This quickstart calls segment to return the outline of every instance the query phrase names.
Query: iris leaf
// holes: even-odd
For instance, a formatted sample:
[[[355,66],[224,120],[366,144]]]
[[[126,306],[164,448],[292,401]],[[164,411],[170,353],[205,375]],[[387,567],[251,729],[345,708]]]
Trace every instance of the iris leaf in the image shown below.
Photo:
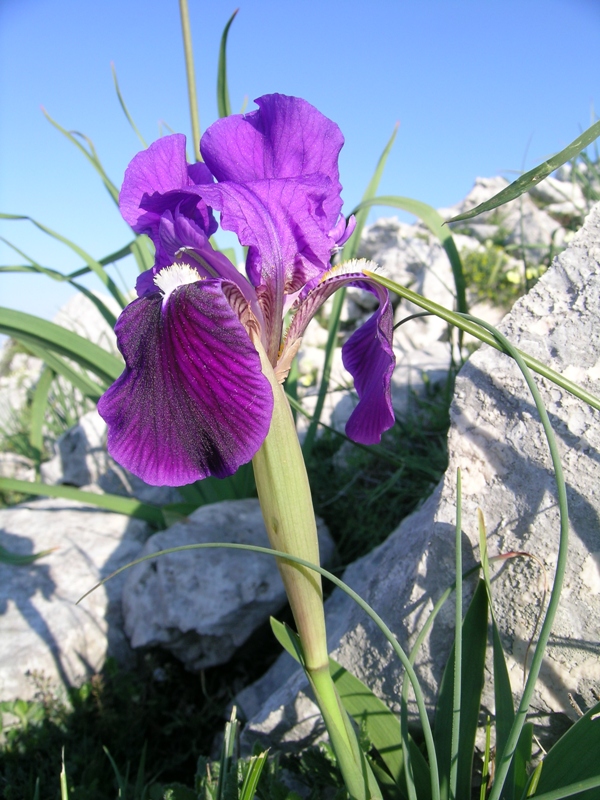
[[[448,659],[440,687],[436,712],[434,733],[441,781],[441,800],[451,797],[466,798],[471,796],[471,780],[475,738],[478,722],[480,701],[484,680],[485,653],[487,642],[487,626],[488,604],[485,583],[480,581],[476,589],[462,626],[462,661],[469,666],[461,675],[461,696],[459,742],[458,750],[455,755],[457,770],[456,795],[449,793],[452,762],[451,752],[453,723],[454,669],[454,645]]]
[[[41,458],[43,446],[43,427],[47,405],[49,391],[56,374],[53,370],[46,365],[43,370],[37,382],[33,396],[31,408],[31,417],[29,438],[31,446],[35,449],[37,455],[38,465]]]
[[[501,758],[514,720],[514,707],[511,687],[499,631],[493,611],[491,581],[487,543],[486,531],[483,513],[478,508],[479,540],[483,577],[487,593],[492,627],[494,692],[495,706],[496,754]],[[508,774],[503,793],[503,800],[513,800],[515,793],[515,782],[518,787],[522,781],[525,764],[516,756],[513,764]],[[516,781],[516,772],[520,769],[519,780]],[[524,728],[523,735],[527,735]]]
[[[123,369],[123,361],[99,346],[92,343],[77,334],[51,322],[23,312],[0,307],[0,332],[5,334],[36,348],[38,355],[41,348],[73,360],[83,368],[94,373],[108,386],[120,375]]]
[[[14,566],[27,566],[33,563],[37,560],[53,552],[53,549],[42,551],[29,555],[24,555],[13,553],[0,545],[0,562]]]
[[[377,205],[389,206],[401,209],[415,215],[425,223],[430,230],[439,240],[447,255],[450,262],[454,278],[457,304],[457,311],[467,313],[466,286],[462,266],[462,262],[450,230],[444,224],[444,220],[434,208],[425,203],[409,198],[398,196],[382,196],[364,200],[356,207],[355,212]]]
[[[490,199],[467,212],[453,217],[446,222],[450,223],[470,219],[484,212],[492,210],[515,199],[538,184],[559,167],[576,156],[600,135],[600,120],[591,126],[565,148],[546,161],[521,176],[507,187]]]
[[[227,75],[227,54],[226,52],[229,30],[239,10],[240,9],[236,9],[231,16],[226,25],[223,32],[220,45],[218,65],[217,88],[217,101],[219,117],[222,118],[231,115],[231,108],[228,88]]]
[[[4,241],[14,250],[30,261],[30,265],[21,265],[13,267],[0,267],[0,272],[31,272],[37,274],[42,274],[59,282],[66,282],[85,295],[98,310],[110,327],[114,328],[116,321],[116,317],[103,300],[87,288],[59,272],[41,265],[14,245],[0,237]]]
[[[147,148],[148,146],[139,130],[129,112],[121,93],[118,81],[114,62],[111,62],[111,70],[115,88],[119,102],[126,117],[132,128],[140,141],[143,148]]]
[[[351,674],[331,657],[329,663],[331,674],[345,709],[364,730],[370,742],[376,749],[400,797],[406,797],[406,780],[400,733],[400,724],[398,719],[380,699],[360,680]],[[430,772],[426,761],[418,748],[411,739],[410,744],[412,761],[420,800],[427,800],[431,797]],[[271,618],[271,627],[278,641],[291,656],[303,666],[302,648],[299,637],[287,626]]]
[[[146,521],[160,527],[164,527],[164,519],[161,508],[130,498],[109,494],[101,494],[83,491],[77,487],[62,485],[52,485],[39,482],[32,482],[8,478],[0,478],[0,490],[18,492],[29,495],[37,495],[67,499],[95,506],[111,512],[118,513]]]
[[[75,145],[88,160],[96,170],[100,176],[107,190],[116,204],[118,205],[119,192],[116,186],[110,179],[104,169],[97,155],[93,144],[89,138],[80,133],[67,131],[49,115],[47,111],[42,108],[42,111],[49,122],[67,138],[71,143]],[[89,151],[80,143],[77,137],[83,139],[88,145]]]
[[[195,157],[197,162],[201,160],[199,145],[200,145],[200,126],[197,97],[191,30],[188,5],[187,0],[179,0],[179,5],[183,39],[187,81],[188,89],[188,100],[189,104]]]
[[[17,215],[0,213],[0,219],[20,221],[24,220],[29,221],[35,226],[50,236],[66,245],[84,260],[91,271],[95,273],[100,280],[123,309],[127,304],[127,300],[107,273],[102,264],[97,261],[84,250],[74,243],[41,223],[26,215]]]
[[[476,338],[500,351],[504,351],[494,335],[486,329],[487,325],[483,321],[475,322],[468,316],[462,316],[383,276],[376,272],[369,272],[369,277],[394,293],[408,300],[418,306],[458,327]],[[555,383],[600,411],[600,399],[540,361],[519,350],[513,348],[519,355],[527,366],[539,374]]]

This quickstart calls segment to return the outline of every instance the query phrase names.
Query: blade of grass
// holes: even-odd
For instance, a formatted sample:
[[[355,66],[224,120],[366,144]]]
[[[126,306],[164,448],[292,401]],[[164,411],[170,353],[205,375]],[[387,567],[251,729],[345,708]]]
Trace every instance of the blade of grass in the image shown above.
[[[217,88],[217,101],[219,117],[222,118],[231,115],[231,108],[228,88],[227,75],[227,40],[230,28],[239,10],[240,9],[236,9],[231,16],[226,25],[221,38],[218,65]]]
[[[20,221],[28,221],[51,237],[64,244],[68,247],[85,261],[90,270],[94,272],[122,308],[126,306],[128,302],[112,279],[105,270],[102,264],[97,261],[84,250],[70,240],[47,227],[29,216],[0,213],[0,219]]]
[[[235,748],[238,733],[239,723],[236,716],[236,708],[234,705],[231,712],[230,720],[225,724],[224,738],[221,750],[220,765],[216,793],[216,800],[224,800],[228,777],[233,765]]]
[[[533,736],[534,730],[533,723],[526,723],[523,727],[516,750],[514,760],[514,790],[513,795],[519,799],[522,795],[529,780],[528,767],[531,761]]]
[[[188,98],[191,121],[195,160],[200,162],[201,156],[199,147],[200,143],[200,127],[194,65],[193,50],[188,5],[187,0],[179,0],[179,5],[183,39],[187,81],[188,91]]]
[[[0,332],[17,339],[52,351],[73,360],[83,368],[91,371],[109,386],[123,371],[123,361],[97,345],[93,344],[77,334],[51,322],[23,312],[0,307]]]
[[[66,379],[87,398],[96,403],[109,385],[100,386],[83,373],[77,371],[62,358],[49,350],[36,344],[35,340],[29,340],[25,337],[21,337],[13,334],[13,338],[19,339],[30,353],[44,362],[52,370]]]
[[[455,603],[454,675],[454,682],[452,717],[452,726],[449,781],[450,789],[450,798],[454,800],[457,796],[458,766],[460,757],[459,750],[461,727],[461,701],[463,676],[462,665],[463,643],[462,633],[463,629],[462,610],[462,543],[461,539],[462,527],[462,491],[461,470],[457,469],[457,493],[455,538],[456,580]],[[474,665],[470,662],[469,667],[470,675]]]
[[[60,786],[61,800],[69,800],[68,784],[67,780],[67,776],[65,767],[64,752],[64,746],[62,749],[61,763],[60,782]]]
[[[27,566],[33,563],[37,560],[53,552],[55,548],[48,549],[34,554],[28,555],[15,554],[0,545],[0,562],[14,566]]]
[[[331,674],[343,704],[347,711],[365,731],[370,742],[375,747],[395,785],[406,797],[406,784],[405,763],[400,735],[399,720],[379,698],[360,680],[351,674],[331,657],[329,661]],[[417,784],[419,800],[426,800],[431,796],[429,767],[420,751],[410,738],[411,760],[415,766],[415,783]],[[299,637],[287,626],[271,618],[271,627],[277,639],[284,648],[298,663],[303,664]]]
[[[426,310],[455,325],[484,343],[488,344],[498,350],[503,351],[503,347],[490,332],[488,324],[481,320],[477,322],[469,315],[461,315],[425,298],[417,293],[400,285],[376,272],[364,270],[371,278],[393,292]],[[566,378],[538,360],[515,348],[511,348],[517,353],[526,366],[568,391],[594,408],[600,410],[600,399],[577,384]]]
[[[451,218],[446,223],[462,221],[472,218],[486,211],[492,210],[518,197],[540,182],[563,164],[575,157],[600,135],[600,120],[585,131],[565,148],[546,161],[524,174],[489,200],[464,213]]]
[[[116,323],[116,317],[104,302],[91,291],[85,287],[61,273],[55,270],[44,267],[10,242],[2,237],[0,237],[6,244],[25,258],[29,259],[30,265],[23,265],[20,267],[0,267],[0,271],[13,272],[32,272],[38,274],[42,274],[59,282],[67,282],[76,289],[87,297],[98,310],[112,329]]]
[[[315,440],[328,389],[334,354],[338,336],[341,313],[345,298],[345,288],[336,292],[333,297],[332,306],[328,327],[328,338],[326,343],[322,376],[314,412],[302,446],[305,459],[309,457]],[[363,202],[373,198],[377,190],[388,157],[396,137],[398,129],[397,123],[393,132],[378,162],[374,173],[368,185],[362,198]],[[344,261],[354,258],[360,243],[360,239],[368,214],[368,208],[357,211],[355,230],[343,249],[341,257]]]
[[[111,70],[114,84],[118,99],[122,109],[130,125],[140,141],[142,146],[144,149],[148,146],[131,116],[125,103],[119,86],[116,70],[114,62],[111,62]]]
[[[145,235],[140,235],[130,244],[130,250],[136,261],[140,273],[141,273],[153,267],[154,261],[154,247],[149,238]]]
[[[478,509],[479,542],[482,565],[482,570],[487,592],[492,626],[494,695],[495,703],[496,754],[503,752],[512,725],[514,721],[514,707],[511,686],[499,632],[495,619],[493,608],[490,572],[485,523],[482,511]],[[503,800],[513,800],[515,793],[515,764],[509,771],[502,796]]]
[[[61,498],[76,501],[101,508],[105,510],[144,520],[159,527],[164,527],[164,520],[161,508],[134,499],[112,494],[100,494],[83,491],[76,487],[63,485],[55,485],[0,477],[0,490],[17,492],[28,495],[36,495]]]
[[[71,143],[75,145],[88,160],[100,176],[107,190],[116,204],[118,205],[119,192],[116,186],[110,179],[104,169],[97,155],[92,142],[82,134],[77,134],[80,138],[84,139],[90,148],[89,153],[85,148],[77,139],[75,133],[65,129],[50,116],[46,110],[42,106],[42,111],[47,120],[68,139]]]
[[[252,757],[249,768],[240,791],[239,800],[254,800],[261,774],[267,762],[268,755],[268,751],[264,751],[258,755]]]
[[[449,657],[440,687],[435,719],[435,737],[440,773],[442,798],[467,798],[471,796],[472,765],[479,712],[481,694],[484,682],[485,655],[487,643],[487,619],[488,611],[487,594],[484,582],[480,579],[462,624],[462,660],[468,667],[468,671],[461,674],[461,696],[459,742],[457,751],[452,750],[454,708],[453,710],[455,651],[454,645]],[[453,796],[450,784],[453,760],[457,765],[456,790]]]
[[[457,308],[459,312],[466,313],[468,310],[466,296],[466,286],[461,259],[450,229],[445,226],[443,219],[434,208],[423,202],[400,196],[381,196],[361,201],[355,210],[368,209],[373,206],[378,205],[389,206],[402,209],[416,216],[424,222],[432,233],[438,238],[447,255],[451,265],[455,285]]]

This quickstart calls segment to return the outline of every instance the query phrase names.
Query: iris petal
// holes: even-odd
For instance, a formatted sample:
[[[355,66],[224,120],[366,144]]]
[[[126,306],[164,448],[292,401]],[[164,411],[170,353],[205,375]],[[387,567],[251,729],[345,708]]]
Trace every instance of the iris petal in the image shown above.
[[[348,262],[333,268],[320,279],[314,281],[303,289],[293,310],[294,316],[288,331],[281,360],[285,362],[288,351],[293,350],[316,311],[335,291],[345,285],[357,286],[375,294],[379,301],[379,308],[368,321],[355,331],[342,348],[342,358],[345,368],[352,374],[359,401],[346,425],[346,434],[354,441],[364,444],[374,444],[380,441],[382,433],[393,425],[395,420],[391,399],[391,380],[395,365],[395,357],[392,344],[393,334],[393,314],[388,292],[363,272],[363,268],[376,266],[364,260]]]
[[[205,280],[181,286],[173,291],[166,302],[159,292],[134,301],[122,313],[116,328],[119,345],[126,362],[125,372],[100,400],[98,408],[109,427],[108,450],[118,462],[150,484],[178,486],[213,475],[221,478],[232,474],[256,453],[269,430],[273,401],[271,388],[260,368],[259,356],[243,326],[225,298],[220,281]]]
[[[339,235],[337,228],[342,204],[337,159],[344,140],[338,126],[305,101],[298,98],[274,94],[256,99],[260,110],[244,115],[231,116],[215,122],[202,136],[201,149],[207,165],[218,181],[217,186],[208,186],[203,196],[212,207],[222,212],[221,226],[236,232],[242,243],[249,246],[248,275],[254,286],[266,285],[271,293],[293,293],[317,274],[326,270]]]
[[[354,441],[364,444],[375,444],[380,442],[382,433],[394,424],[395,418],[391,400],[391,380],[395,365],[395,358],[392,347],[393,317],[391,305],[387,296],[380,304],[378,311],[352,335],[342,348],[342,358],[345,368],[352,374],[359,400],[346,425],[346,434]]]
[[[187,201],[189,215],[197,217],[210,236],[216,229],[216,222],[199,196],[203,184],[213,182],[213,178],[205,164],[188,165],[186,159],[186,137],[182,134],[175,134],[159,139],[134,157],[127,168],[119,198],[119,205],[123,219],[138,233],[148,233],[154,240],[161,215],[166,209],[174,209],[177,205]]]

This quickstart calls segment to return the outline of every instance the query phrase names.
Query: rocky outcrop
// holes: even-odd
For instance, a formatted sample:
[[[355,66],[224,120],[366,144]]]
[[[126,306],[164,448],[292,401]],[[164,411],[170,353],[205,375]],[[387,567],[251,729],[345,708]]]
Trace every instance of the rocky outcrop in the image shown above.
[[[490,555],[519,551],[527,555],[509,561],[493,575],[494,600],[515,696],[521,689],[529,640],[535,636],[537,618],[544,605],[544,581],[552,581],[557,557],[559,522],[555,485],[546,442],[530,395],[514,362],[490,347],[482,347],[459,372],[452,409],[449,442],[450,463],[445,478],[419,511],[407,518],[383,545],[348,568],[344,579],[369,602],[392,628],[405,648],[409,648],[436,600],[453,581],[457,466],[463,471],[463,554],[465,569],[479,559],[477,508],[485,514]],[[551,721],[558,714],[574,715],[571,696],[584,708],[596,702],[600,676],[600,647],[597,634],[600,614],[600,413],[550,382],[537,379],[555,430],[568,488],[570,508],[570,539],[568,565],[561,603],[532,705],[533,721]],[[600,396],[600,205],[596,205],[583,228],[530,293],[519,301],[500,327],[515,345]],[[321,732],[318,712],[307,694],[305,682],[287,655],[282,657],[265,677],[238,697],[240,707],[251,718],[244,736],[291,745],[308,742]],[[326,606],[332,654],[397,709],[403,670],[378,630],[340,590],[335,590]],[[434,705],[437,689],[453,636],[454,608],[450,601],[439,616],[416,664],[430,710]],[[493,698],[486,689],[484,704],[493,712]],[[464,592],[467,602],[472,583]]]

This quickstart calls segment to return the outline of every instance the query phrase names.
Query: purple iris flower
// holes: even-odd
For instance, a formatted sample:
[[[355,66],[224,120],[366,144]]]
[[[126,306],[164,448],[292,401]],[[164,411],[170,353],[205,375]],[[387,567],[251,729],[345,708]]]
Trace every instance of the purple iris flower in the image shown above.
[[[326,299],[342,285],[362,286],[378,296],[379,310],[343,345],[343,364],[353,376],[359,400],[345,428],[350,439],[367,444],[376,443],[394,421],[389,387],[395,362],[392,346],[393,315],[387,291],[373,281],[357,261],[331,268],[331,254],[352,235],[354,220],[347,227],[343,215],[337,160],[344,139],[338,127],[304,100],[276,94],[257,99],[258,111],[219,120],[206,131],[200,143],[204,163],[186,164],[184,135],[163,137],[134,158],[127,169],[120,197],[121,213],[136,233],[148,233],[156,248],[155,267],[138,277],[137,298],[122,312],[115,330],[126,367],[119,379],[102,397],[97,408],[108,424],[108,449],[117,461],[150,484],[179,486],[211,475],[226,478],[254,456],[269,431],[273,402],[269,381],[262,373],[257,343],[263,346],[281,382],[285,379],[310,319]],[[212,210],[220,212],[221,227],[235,232],[241,244],[248,247],[247,279],[208,241],[217,228]],[[284,334],[284,318],[291,310],[292,321]]]

